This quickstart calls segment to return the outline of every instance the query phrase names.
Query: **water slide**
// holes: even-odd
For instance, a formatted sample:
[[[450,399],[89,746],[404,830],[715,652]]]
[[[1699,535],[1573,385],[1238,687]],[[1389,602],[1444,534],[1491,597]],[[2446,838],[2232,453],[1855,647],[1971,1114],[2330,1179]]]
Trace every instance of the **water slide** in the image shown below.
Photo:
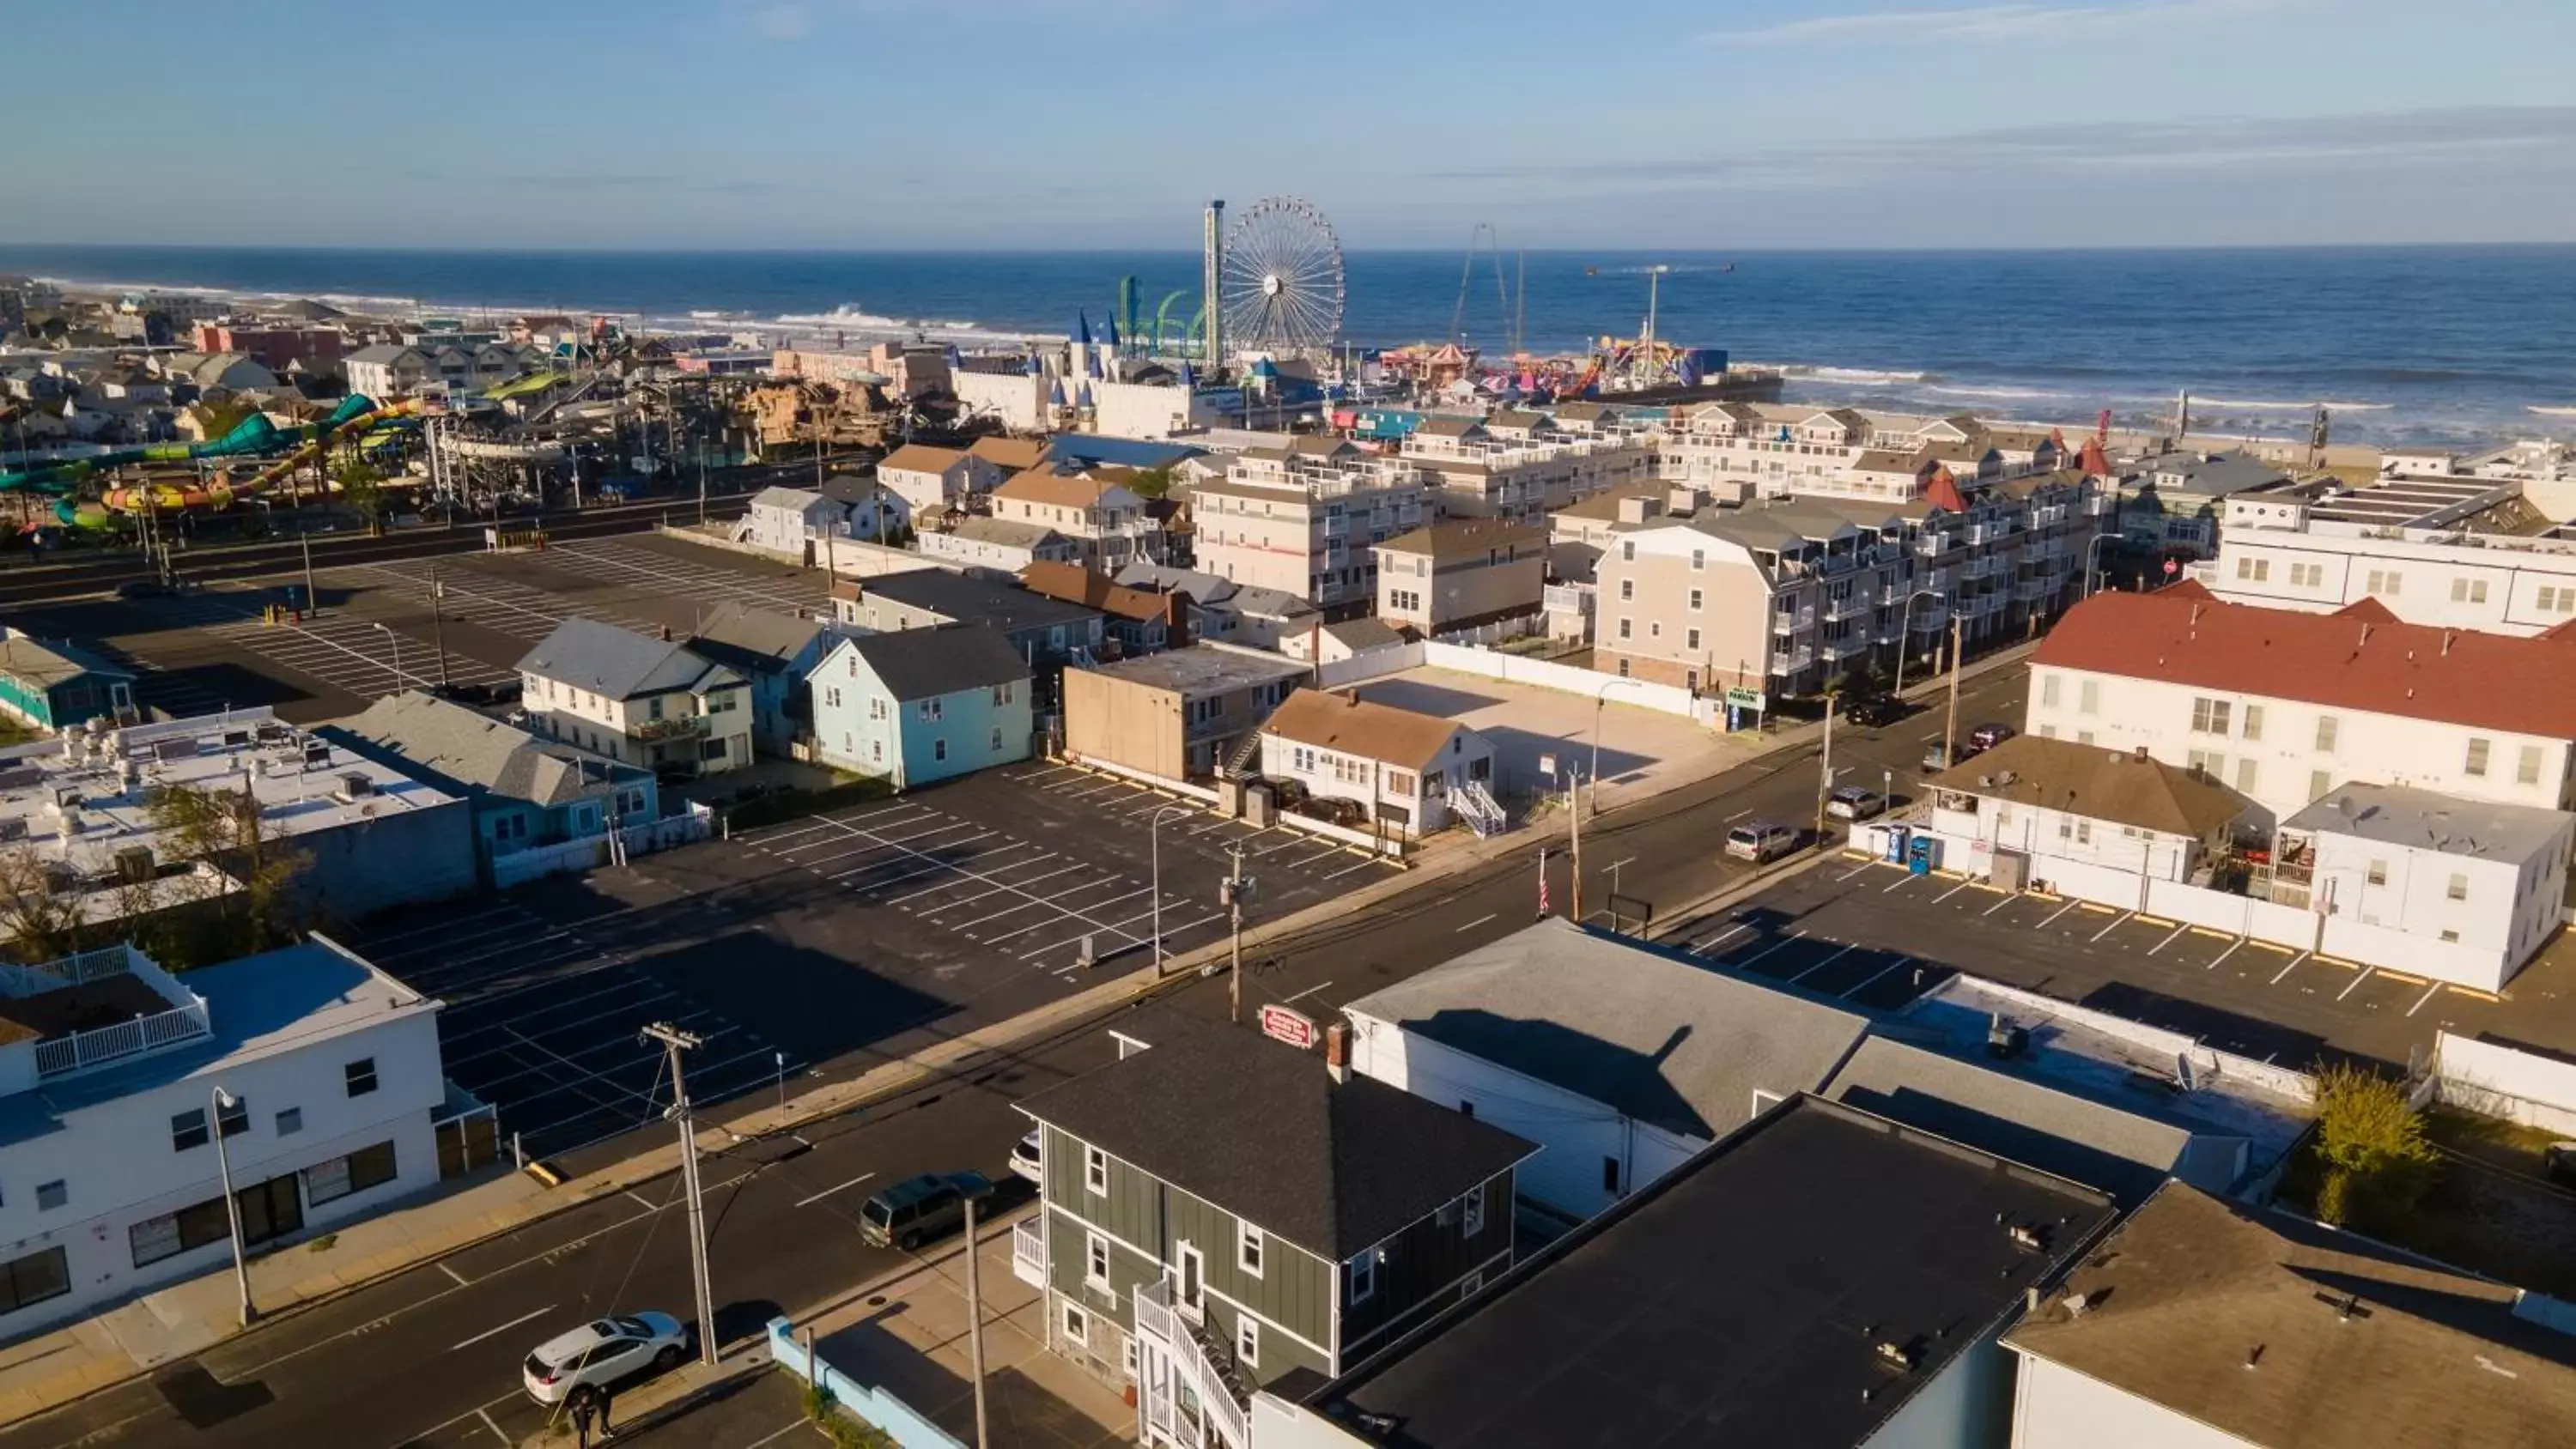
[[[107,512],[135,513],[193,508],[218,508],[262,490],[318,456],[341,437],[361,435],[372,427],[416,416],[421,404],[411,400],[382,407],[353,393],[326,420],[283,429],[256,412],[220,438],[194,444],[170,443],[142,445],[28,469],[0,472],[0,492],[31,490],[54,496],[56,517],[69,526],[104,527],[107,515],[77,512],[67,495],[97,470],[139,463],[183,463],[289,451],[289,456],[242,483],[166,484],[111,490],[104,501]]]

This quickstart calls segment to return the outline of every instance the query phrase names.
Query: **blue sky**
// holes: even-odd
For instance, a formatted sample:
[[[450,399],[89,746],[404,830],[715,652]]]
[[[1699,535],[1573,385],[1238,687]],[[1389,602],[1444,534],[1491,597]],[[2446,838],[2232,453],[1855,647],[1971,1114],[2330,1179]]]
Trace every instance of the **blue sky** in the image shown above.
[[[1192,247],[1203,200],[1299,193],[1333,215],[1348,245],[1457,247],[1477,220],[1493,220],[1510,246],[1767,248],[2576,240],[2576,4],[2568,0],[1783,0],[1286,3],[1271,0],[458,0],[399,6],[364,0],[16,0],[8,27],[15,144],[0,153],[0,242],[697,247]]]

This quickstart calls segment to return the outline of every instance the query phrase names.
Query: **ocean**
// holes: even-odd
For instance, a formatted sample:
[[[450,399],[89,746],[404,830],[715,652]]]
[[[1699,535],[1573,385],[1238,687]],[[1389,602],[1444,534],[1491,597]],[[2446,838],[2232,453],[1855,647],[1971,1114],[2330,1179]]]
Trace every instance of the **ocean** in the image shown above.
[[[1660,283],[1659,336],[1728,350],[1736,361],[1791,365],[1791,398],[2086,424],[2104,407],[2125,423],[2166,415],[2178,389],[2193,393],[2195,430],[2300,434],[2312,405],[2329,407],[2337,440],[2432,442],[2576,435],[2576,246],[2023,252],[1651,254],[1536,252],[1501,259],[1530,350],[1570,353],[1601,333],[1636,334],[1647,308],[1647,264],[1672,264]],[[1176,327],[1194,309],[1199,257],[1189,252],[871,253],[559,252],[0,246],[0,270],[97,285],[199,288],[246,295],[315,296],[347,307],[452,313],[613,312],[658,329],[755,333],[764,339],[881,336],[915,329],[971,345],[1064,334],[1084,312],[1098,330],[1116,310],[1120,278],[1132,276],[1146,326],[1169,294]],[[1346,338],[1362,346],[1449,338],[1455,316],[1468,344],[1499,353],[1511,335],[1489,253],[1479,256],[1460,316],[1462,253],[1360,251],[1347,256]]]

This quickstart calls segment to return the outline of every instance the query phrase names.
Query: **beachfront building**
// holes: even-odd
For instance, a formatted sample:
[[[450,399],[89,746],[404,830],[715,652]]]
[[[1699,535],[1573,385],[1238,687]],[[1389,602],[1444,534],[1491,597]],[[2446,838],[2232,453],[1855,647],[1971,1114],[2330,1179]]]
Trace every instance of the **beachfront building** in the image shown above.
[[[2070,610],[2034,653],[2025,732],[2126,752],[2141,749],[2166,764],[2198,768],[2284,817],[2349,784],[2409,786],[2469,800],[2556,810],[2576,805],[2576,675],[2568,642],[2220,603],[2187,586],[2151,594],[2101,593]]]
[[[2460,476],[2401,476],[2356,489],[2274,491],[2231,497],[2224,506],[2217,559],[2192,566],[2192,577],[2225,602],[2312,612],[2332,612],[2365,602],[2404,622],[2528,636],[2576,625],[2576,542],[2525,497],[2520,482]]]
[[[1439,637],[1468,630],[1509,626],[1535,620],[1540,613],[1548,556],[1547,535],[1539,528],[1499,519],[1465,519],[1425,525],[1376,544],[1378,576],[1377,617],[1389,624],[1412,629],[1424,637]]]
[[[714,773],[749,765],[753,757],[750,683],[742,674],[668,638],[656,639],[581,616],[570,616],[519,661],[523,704],[547,735],[617,762],[695,774]]]
[[[440,374],[428,353],[419,348],[388,344],[375,344],[360,349],[343,359],[343,369],[352,393],[375,400],[397,399],[413,396],[440,380]]]
[[[1941,472],[1965,490],[1986,482],[2050,473],[2072,462],[2054,432],[1984,422],[1967,414],[1940,417],[1839,407],[1730,401],[1696,407],[1662,439],[1663,476],[1669,481],[1702,489],[1724,502],[1797,494],[1895,500],[1918,498]]]
[[[1653,479],[1658,472],[1657,450],[1645,439],[1566,433],[1544,415],[1505,408],[1481,419],[1451,416],[1428,417],[1403,440],[1402,457],[1419,472],[1439,510],[1450,517],[1501,519],[1543,526],[1546,515],[1612,488]]]
[[[899,790],[1030,758],[1032,743],[1031,668],[1007,639],[993,629],[971,625],[864,635],[841,640],[814,670],[810,683],[817,757],[826,764],[887,780]]]
[[[2133,547],[2207,559],[2218,550],[2222,515],[2231,501],[2248,494],[2271,494],[2290,487],[2290,474],[2250,453],[2175,451],[2155,455],[2121,470],[2129,476],[2121,511],[2121,532]]]
[[[433,1187],[441,1178],[437,1119],[447,1098],[433,1001],[318,934],[302,944],[173,975],[128,944],[0,971],[0,1337],[83,1316],[135,1293],[228,1264],[235,1208],[248,1251],[271,1251]],[[226,1203],[216,1137],[227,1155],[234,1204]]]
[[[1102,469],[1067,475],[1039,465],[1020,472],[992,491],[993,517],[1049,529],[1075,542],[1086,566],[1111,574],[1137,559],[1161,559],[1163,530],[1143,498],[1124,487],[1118,476],[1128,470]]]
[[[1250,446],[1235,454],[1224,478],[1196,484],[1191,491],[1197,567],[1239,585],[1270,590],[1305,600],[1330,613],[1359,612],[1377,597],[1376,543],[1425,523],[1433,516],[1424,479],[1406,460],[1367,451],[1344,439],[1299,436],[1275,445]]]

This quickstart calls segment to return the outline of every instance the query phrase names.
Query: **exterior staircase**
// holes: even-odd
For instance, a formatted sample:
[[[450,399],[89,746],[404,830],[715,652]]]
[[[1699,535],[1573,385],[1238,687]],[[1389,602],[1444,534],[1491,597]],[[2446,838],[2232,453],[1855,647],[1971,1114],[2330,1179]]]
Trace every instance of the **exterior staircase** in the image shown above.
[[[1479,838],[1489,838],[1507,828],[1507,814],[1483,781],[1470,779],[1454,785],[1449,792],[1450,805],[1468,824]]]

